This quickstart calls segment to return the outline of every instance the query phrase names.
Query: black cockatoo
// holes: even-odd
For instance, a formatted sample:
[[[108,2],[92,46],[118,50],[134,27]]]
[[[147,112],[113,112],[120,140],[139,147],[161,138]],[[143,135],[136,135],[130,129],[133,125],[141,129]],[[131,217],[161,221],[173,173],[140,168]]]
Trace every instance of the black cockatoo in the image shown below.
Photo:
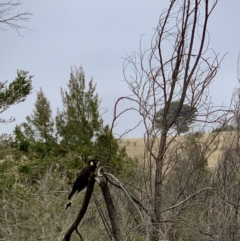
[[[95,171],[99,164],[99,161],[95,159],[91,160],[89,160],[86,167],[84,167],[78,175],[73,185],[72,190],[69,195],[68,198],[69,201],[68,202],[65,208],[65,210],[70,206],[76,194],[83,190],[88,184],[88,183],[91,173],[95,172]]]

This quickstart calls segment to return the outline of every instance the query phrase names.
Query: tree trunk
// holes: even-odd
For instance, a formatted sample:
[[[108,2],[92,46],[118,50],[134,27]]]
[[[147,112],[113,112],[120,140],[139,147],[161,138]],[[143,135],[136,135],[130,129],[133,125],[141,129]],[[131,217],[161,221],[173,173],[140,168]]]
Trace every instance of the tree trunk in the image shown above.
[[[112,229],[113,237],[115,241],[122,241],[122,240],[119,223],[118,221],[119,221],[115,206],[114,205],[110,191],[107,184],[106,179],[105,177],[99,177],[100,181],[100,184],[99,184],[102,191],[103,195],[107,208],[109,217],[111,224]]]
[[[165,149],[167,137],[167,131],[163,131],[161,135],[160,145],[159,146],[158,155],[156,161],[155,181],[155,185],[154,202],[154,211],[155,217],[154,221],[152,218],[152,232],[150,236],[150,240],[153,241],[157,241],[159,240],[161,225],[161,216],[162,196],[162,178],[164,159]]]

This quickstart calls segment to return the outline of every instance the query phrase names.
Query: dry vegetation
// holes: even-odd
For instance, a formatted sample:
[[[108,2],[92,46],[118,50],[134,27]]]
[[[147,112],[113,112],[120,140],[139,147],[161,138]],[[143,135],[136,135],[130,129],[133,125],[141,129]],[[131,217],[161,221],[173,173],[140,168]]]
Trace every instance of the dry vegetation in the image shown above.
[[[208,153],[206,154],[208,163],[208,167],[211,169],[217,165],[219,157],[221,156],[222,148],[228,144],[229,142],[229,138],[227,138],[233,134],[234,133],[228,132],[221,132],[209,146]],[[133,158],[137,156],[138,160],[143,160],[146,149],[145,145],[144,138],[125,138],[127,139],[122,139],[120,142],[120,146],[126,148],[126,150],[127,154]],[[176,146],[177,145],[181,145],[181,143],[185,140],[184,136],[180,136],[180,137],[175,138],[168,150],[168,152],[171,152]],[[198,143],[202,144],[206,143],[208,139],[211,139],[211,134],[207,133],[205,133],[199,138],[198,139]],[[159,140],[154,144],[153,150],[154,150],[156,154],[158,149]]]
[[[196,166],[192,166],[188,153],[176,155],[176,146],[184,153],[188,135],[176,138],[169,150],[174,150],[172,163],[175,167],[165,181],[166,189],[164,189],[163,210],[163,218],[178,221],[178,225],[173,227],[177,232],[179,236],[185,238],[177,240],[190,240],[195,235],[197,240],[217,240],[200,233],[208,230],[208,224],[213,227],[206,233],[215,237],[223,230],[222,241],[230,235],[232,226],[223,226],[224,219],[228,220],[230,224],[236,222],[231,218],[235,211],[230,204],[240,197],[233,191],[236,187],[238,178],[240,173],[236,164],[238,159],[237,148],[238,132],[223,132],[218,135],[211,144],[209,149],[208,165],[212,170],[204,174],[195,170]],[[74,204],[69,210],[64,211],[70,185],[74,178],[69,178],[66,170],[53,163],[49,165],[41,176],[36,182],[31,184],[25,177],[30,177],[17,173],[17,168],[28,160],[20,161],[16,156],[2,162],[9,165],[1,176],[10,183],[5,183],[6,188],[1,188],[0,210],[2,214],[0,221],[0,238],[5,241],[40,240],[51,241],[62,240],[64,234],[75,218],[78,211],[82,204],[85,192],[80,193],[75,200]],[[148,216],[141,210],[143,218],[127,196],[120,190],[109,184],[115,207],[118,211],[122,240],[134,240],[143,241],[147,230],[150,224]],[[128,153],[134,157],[138,156],[136,165],[132,168],[130,173],[125,172],[122,177],[127,190],[139,200],[151,212],[151,206],[147,193],[150,179],[145,175],[148,171],[144,169],[144,165],[139,165],[144,158],[144,140],[139,138],[122,139],[121,145],[126,146]],[[98,184],[96,184],[87,212],[79,226],[79,230],[84,240],[95,240],[104,241],[110,239],[100,214],[101,211],[108,220],[106,206]],[[229,173],[225,181],[227,186],[222,189],[221,184],[223,179],[219,179],[224,171]],[[184,188],[184,196],[175,203],[173,202],[181,189],[182,184]],[[210,134],[206,134],[198,139],[198,143],[206,144]],[[11,179],[7,179],[14,173],[18,175],[18,181],[11,183]],[[204,192],[218,187],[220,194],[227,195],[224,197],[216,192]],[[195,198],[185,203],[185,199],[194,194],[198,193]],[[74,232],[71,240],[80,240],[78,235]],[[229,162],[228,171],[223,165],[225,161]],[[230,177],[235,173],[233,177],[234,183],[230,182]],[[215,182],[209,181],[209,174]],[[171,226],[166,225],[167,233]],[[141,187],[141,193],[135,187]],[[237,161],[233,164],[235,156]],[[220,212],[217,217],[215,212]],[[184,160],[184,154],[188,159]],[[196,178],[201,181],[196,182]],[[178,208],[173,209],[174,205]]]

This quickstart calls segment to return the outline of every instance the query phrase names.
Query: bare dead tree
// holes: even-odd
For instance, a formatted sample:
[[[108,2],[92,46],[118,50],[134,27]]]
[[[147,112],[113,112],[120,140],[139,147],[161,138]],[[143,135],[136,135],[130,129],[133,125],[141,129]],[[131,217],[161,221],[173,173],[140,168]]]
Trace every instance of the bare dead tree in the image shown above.
[[[145,133],[144,137],[146,152],[145,161],[150,168],[149,181],[145,191],[149,194],[149,202],[152,206],[154,215],[151,221],[150,241],[157,241],[161,238],[166,238],[166,229],[164,227],[162,212],[163,208],[163,193],[164,181],[169,172],[174,168],[174,163],[171,162],[171,156],[168,151],[176,136],[176,133],[172,129],[184,104],[191,106],[191,108],[198,110],[196,121],[202,128],[209,129],[217,123],[226,123],[228,117],[226,116],[227,108],[222,107],[214,107],[209,97],[209,87],[217,73],[219,67],[222,60],[214,51],[210,51],[209,46],[210,37],[208,31],[208,23],[211,15],[219,0],[184,0],[178,1],[174,0],[169,2],[169,7],[162,12],[152,40],[151,47],[145,51],[142,47],[142,40],[139,52],[127,57],[125,61],[124,70],[125,80],[133,94],[130,96],[120,98],[116,101],[112,130],[115,126],[119,116],[127,113],[127,111],[134,110],[141,116],[141,121],[145,128]],[[156,127],[156,116],[160,109],[164,109],[161,122],[161,129]],[[121,101],[129,101],[132,105],[118,113],[117,109]],[[207,151],[210,145],[219,133],[214,133],[204,145]],[[174,113],[171,113],[170,106],[173,101],[177,101],[178,105]]]
[[[20,34],[19,30],[23,29],[24,27],[25,29],[27,28],[20,24],[23,22],[27,22],[32,14],[30,11],[24,11],[22,12],[17,10],[18,7],[22,5],[22,2],[18,0],[12,1],[14,0],[7,0],[9,1],[4,1],[0,2],[0,29],[6,31],[8,26],[9,27],[14,29]]]

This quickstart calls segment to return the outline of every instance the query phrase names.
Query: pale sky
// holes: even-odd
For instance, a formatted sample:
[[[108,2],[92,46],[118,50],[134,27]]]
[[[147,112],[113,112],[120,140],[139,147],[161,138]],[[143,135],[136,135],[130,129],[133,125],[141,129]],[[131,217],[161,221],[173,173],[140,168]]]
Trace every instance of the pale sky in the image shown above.
[[[170,0],[124,0],[120,1],[106,0],[99,1],[75,0],[68,1],[58,0],[26,0],[18,10],[30,11],[34,14],[27,23],[20,23],[31,30],[20,30],[21,37],[12,29],[5,31],[0,30],[0,38],[1,42],[0,49],[1,56],[0,61],[0,81],[13,80],[16,76],[16,69],[28,70],[30,74],[35,76],[33,80],[33,91],[26,101],[7,110],[1,117],[7,118],[14,115],[16,122],[7,125],[2,124],[1,133],[7,132],[11,133],[15,125],[25,121],[26,116],[32,113],[36,96],[36,91],[41,87],[50,101],[54,116],[58,107],[62,108],[60,87],[66,87],[69,77],[71,66],[83,66],[87,82],[92,76],[97,84],[97,92],[101,101],[101,108],[109,110],[102,116],[106,124],[110,124],[112,120],[114,103],[120,96],[130,94],[127,85],[123,80],[122,67],[124,57],[139,49],[140,36],[144,33],[144,42],[147,48],[154,32],[153,28],[157,26],[159,15]],[[210,45],[217,53],[227,54],[211,88],[211,95],[215,104],[229,103],[234,88],[239,86],[236,79],[237,57],[240,47],[240,30],[239,26],[240,20],[240,0],[220,0],[210,19],[209,30],[211,40]],[[130,128],[133,123],[134,115],[130,115],[120,122],[114,131],[117,134],[121,134],[126,128]],[[144,129],[138,128],[127,136],[130,137],[141,137]]]

